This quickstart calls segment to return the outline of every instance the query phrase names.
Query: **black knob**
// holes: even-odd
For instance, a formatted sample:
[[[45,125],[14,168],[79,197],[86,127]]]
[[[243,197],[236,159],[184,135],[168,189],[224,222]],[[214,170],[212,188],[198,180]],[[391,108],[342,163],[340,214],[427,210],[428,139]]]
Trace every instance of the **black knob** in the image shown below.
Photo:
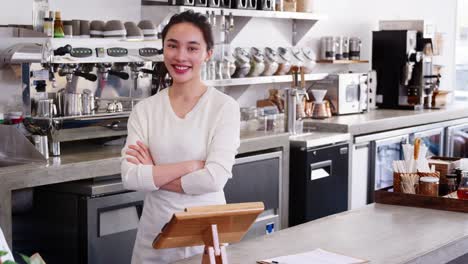
[[[147,69],[141,69],[139,70],[143,73],[149,74],[153,74],[155,72],[153,70]]]
[[[63,47],[61,47],[55,50],[54,51],[54,56],[63,56],[67,54],[70,54],[72,50],[72,46],[70,45],[66,45]]]

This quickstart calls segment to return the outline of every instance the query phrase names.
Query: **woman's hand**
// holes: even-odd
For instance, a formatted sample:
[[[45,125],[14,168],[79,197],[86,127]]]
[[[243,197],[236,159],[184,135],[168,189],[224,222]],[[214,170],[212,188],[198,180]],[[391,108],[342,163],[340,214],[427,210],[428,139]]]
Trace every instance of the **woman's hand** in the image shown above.
[[[151,154],[149,148],[140,141],[137,141],[137,145],[129,145],[129,150],[126,151],[127,156],[128,155],[132,157],[127,157],[126,160],[131,163],[137,165],[141,164],[144,165],[155,165]]]
[[[205,161],[195,160],[190,160],[192,161],[187,161],[187,164],[190,172],[192,172],[200,170],[204,168],[205,166]]]

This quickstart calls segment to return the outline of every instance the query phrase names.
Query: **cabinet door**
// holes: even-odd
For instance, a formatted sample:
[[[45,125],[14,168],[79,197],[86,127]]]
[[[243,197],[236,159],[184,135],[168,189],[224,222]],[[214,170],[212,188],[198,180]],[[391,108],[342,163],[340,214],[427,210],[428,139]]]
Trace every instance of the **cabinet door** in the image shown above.
[[[428,149],[428,151],[426,155],[427,157],[432,156],[443,156],[444,152],[444,129],[442,128],[436,128],[438,129],[434,129],[415,133],[410,136],[410,143],[413,143],[415,138],[420,138],[425,145]]]
[[[354,145],[352,149],[351,156],[352,161],[351,164],[351,179],[350,186],[351,184],[350,193],[351,191],[350,200],[350,209],[354,209],[362,207],[367,204],[367,197],[368,183],[370,168],[370,156],[369,154],[370,150],[369,143],[365,143],[367,144]]]
[[[306,221],[312,220],[340,212],[346,211],[348,207],[348,145],[339,145],[341,146],[327,147],[320,149],[307,151],[307,160],[308,168],[306,178],[306,213],[305,217]]]
[[[385,188],[393,185],[393,169],[392,164],[394,160],[399,160],[403,159],[402,145],[408,142],[408,135],[404,135],[386,139],[378,140],[374,141],[373,154],[373,169],[374,177],[371,177],[370,183],[371,187],[373,185],[375,190]],[[369,197],[373,197],[372,195]]]
[[[449,127],[447,130],[447,149],[448,147],[447,153],[449,157],[457,157],[468,158],[468,125],[464,125]]]

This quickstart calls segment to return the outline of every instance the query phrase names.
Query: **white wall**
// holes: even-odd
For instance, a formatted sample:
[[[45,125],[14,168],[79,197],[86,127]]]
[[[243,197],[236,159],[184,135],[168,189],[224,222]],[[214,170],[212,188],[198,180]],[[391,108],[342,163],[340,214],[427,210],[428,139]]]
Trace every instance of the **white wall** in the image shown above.
[[[378,20],[411,19],[422,19],[434,22],[437,31],[445,33],[445,45],[442,56],[435,59],[436,63],[445,65],[442,88],[451,90],[454,86],[455,74],[454,68],[455,60],[456,0],[441,1],[437,0],[352,0],[313,0],[316,12],[328,15],[328,20],[318,21],[300,45],[313,46],[318,54],[318,44],[321,36],[338,35],[358,36],[363,40],[362,59],[371,59],[371,41],[372,31],[378,29]],[[140,0],[83,0],[79,1],[61,0],[50,0],[51,9],[61,9],[64,19],[117,19],[138,21],[140,17]],[[256,18],[252,19],[232,43],[232,47],[240,46],[245,47],[255,46],[259,47],[272,46],[290,46],[291,34],[291,22],[287,20],[273,20]],[[32,10],[31,6],[32,0],[16,0],[5,2],[0,10],[0,24],[30,24]],[[227,92],[237,98],[242,106],[254,105],[257,99],[267,96],[267,88],[285,88],[288,84],[269,85],[226,89]],[[316,72],[357,71],[367,71],[372,65],[368,65],[348,66],[321,66],[316,68]],[[3,92],[0,96],[0,112],[6,99]],[[0,85],[2,80],[0,75]]]
[[[62,13],[62,20],[81,19],[92,20],[96,19],[103,20],[119,19],[127,21],[137,21],[140,19],[141,5],[140,7],[141,0],[49,0],[49,3],[51,10],[60,10]],[[2,0],[2,7],[0,10],[0,25],[5,24],[32,24],[32,4],[33,0],[16,0],[12,1],[6,0]]]

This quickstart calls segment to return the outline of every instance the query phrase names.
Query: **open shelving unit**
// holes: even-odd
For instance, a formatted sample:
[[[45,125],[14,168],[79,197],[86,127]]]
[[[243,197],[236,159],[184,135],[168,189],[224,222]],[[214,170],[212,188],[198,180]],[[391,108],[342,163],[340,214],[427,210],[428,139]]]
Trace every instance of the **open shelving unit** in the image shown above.
[[[265,76],[255,77],[237,78],[221,80],[210,80],[204,81],[206,85],[210,86],[219,87],[238,86],[247,85],[266,84],[281,83],[285,83],[292,82],[292,75],[283,75],[281,76]],[[313,73],[311,74],[305,74],[305,81],[311,81],[324,79],[329,73]]]
[[[192,10],[204,14],[213,13],[218,16],[222,13],[227,16],[232,15],[235,19],[235,28],[230,34],[230,40],[234,39],[237,35],[246,25],[252,18],[262,18],[283,19],[292,20],[292,31],[294,32],[292,42],[294,46],[307,34],[317,21],[329,18],[325,15],[313,13],[295,12],[266,11],[260,10],[241,9],[219,8],[204,7],[194,6],[175,6],[164,4],[156,0],[142,0],[142,17],[145,19],[150,19],[157,25],[158,25],[168,20],[172,15],[189,10]]]

